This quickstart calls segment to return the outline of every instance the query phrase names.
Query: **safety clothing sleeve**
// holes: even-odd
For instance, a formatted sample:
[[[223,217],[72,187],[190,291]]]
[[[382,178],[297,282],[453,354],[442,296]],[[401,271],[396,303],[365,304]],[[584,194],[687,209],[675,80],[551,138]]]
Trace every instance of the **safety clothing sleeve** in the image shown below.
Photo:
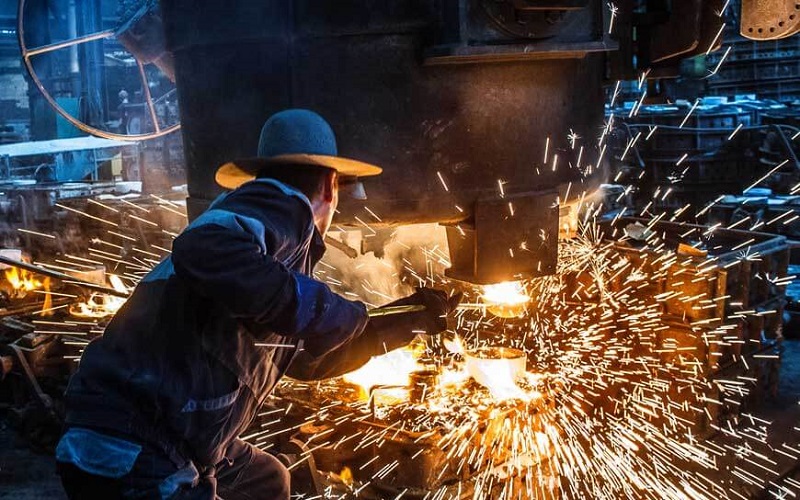
[[[287,373],[291,377],[301,380],[317,380],[336,377],[357,369],[367,363],[371,357],[383,354],[408,344],[419,334],[437,334],[447,328],[446,317],[457,305],[462,297],[460,293],[448,298],[445,292],[428,288],[420,288],[413,294],[383,306],[388,307],[407,305],[423,305],[427,308],[422,311],[375,317],[370,318],[362,333],[336,349],[317,356],[307,350],[314,347],[313,342],[306,342],[306,350],[297,354]]]
[[[174,240],[172,259],[176,274],[197,293],[224,305],[237,320],[241,321],[256,339],[270,333],[301,339],[317,339],[316,346],[321,349],[333,349],[362,330],[366,322],[366,311],[363,304],[348,300],[332,292],[327,285],[289,269],[271,255],[270,243],[278,241],[281,235],[271,235],[272,226],[257,225],[259,234],[254,234],[254,223],[240,218],[227,218],[190,228]]]

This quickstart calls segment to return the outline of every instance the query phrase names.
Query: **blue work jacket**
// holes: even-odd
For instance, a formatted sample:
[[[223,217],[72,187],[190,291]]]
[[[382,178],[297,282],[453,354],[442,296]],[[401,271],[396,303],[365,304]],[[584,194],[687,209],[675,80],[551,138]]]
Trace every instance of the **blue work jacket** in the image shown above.
[[[304,195],[272,179],[257,179],[218,199],[174,241],[172,254],[144,278],[125,305],[109,324],[104,335],[89,344],[66,392],[68,426],[86,427],[178,449],[183,457],[201,465],[215,465],[222,459],[225,447],[251,423],[259,406],[284,374],[306,380],[334,377],[361,366],[372,356],[405,344],[414,337],[414,318],[410,316],[404,321],[369,321],[364,304],[335,295],[326,285],[308,276],[324,252],[324,243],[313,222],[311,206]]]

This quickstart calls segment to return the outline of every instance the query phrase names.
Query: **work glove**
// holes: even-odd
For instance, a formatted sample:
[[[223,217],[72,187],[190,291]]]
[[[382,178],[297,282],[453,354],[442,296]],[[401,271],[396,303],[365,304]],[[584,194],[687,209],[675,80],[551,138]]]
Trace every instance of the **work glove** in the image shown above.
[[[425,307],[424,311],[413,312],[397,316],[406,316],[418,324],[418,328],[431,335],[439,334],[447,329],[447,315],[455,309],[461,301],[463,295],[460,291],[449,297],[445,291],[424,287],[418,287],[415,293],[382,307],[388,307],[406,305],[421,305]]]

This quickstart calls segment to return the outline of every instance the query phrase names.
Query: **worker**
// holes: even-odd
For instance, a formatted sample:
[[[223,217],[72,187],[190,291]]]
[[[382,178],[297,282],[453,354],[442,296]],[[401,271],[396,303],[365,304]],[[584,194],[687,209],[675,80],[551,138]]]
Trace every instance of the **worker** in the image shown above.
[[[221,196],[174,240],[172,254],[147,274],[101,336],[88,345],[66,395],[66,430],[56,450],[57,467],[66,492],[71,499],[158,498],[289,499],[290,490],[288,469],[276,458],[237,438],[255,418],[258,409],[283,375],[307,381],[337,376],[360,367],[373,356],[408,344],[420,330],[434,335],[447,329],[446,317],[461,299],[430,288],[419,288],[414,294],[388,305],[424,305],[426,309],[402,316],[370,318],[363,303],[342,298],[310,274],[325,251],[324,238],[337,207],[339,192],[361,194],[358,178],[379,174],[381,168],[338,156],[334,133],[325,119],[308,110],[288,110],[273,115],[262,127],[258,157],[225,164],[216,173],[216,182],[233,191]]]

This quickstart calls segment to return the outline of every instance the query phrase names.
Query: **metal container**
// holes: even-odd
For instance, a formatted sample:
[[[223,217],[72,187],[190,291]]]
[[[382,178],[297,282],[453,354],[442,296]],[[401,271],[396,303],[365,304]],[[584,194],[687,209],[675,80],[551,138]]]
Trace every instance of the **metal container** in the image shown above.
[[[483,386],[489,388],[503,387],[513,385],[526,371],[527,358],[524,352],[518,349],[501,347],[480,347],[465,352],[466,369],[470,376]]]

